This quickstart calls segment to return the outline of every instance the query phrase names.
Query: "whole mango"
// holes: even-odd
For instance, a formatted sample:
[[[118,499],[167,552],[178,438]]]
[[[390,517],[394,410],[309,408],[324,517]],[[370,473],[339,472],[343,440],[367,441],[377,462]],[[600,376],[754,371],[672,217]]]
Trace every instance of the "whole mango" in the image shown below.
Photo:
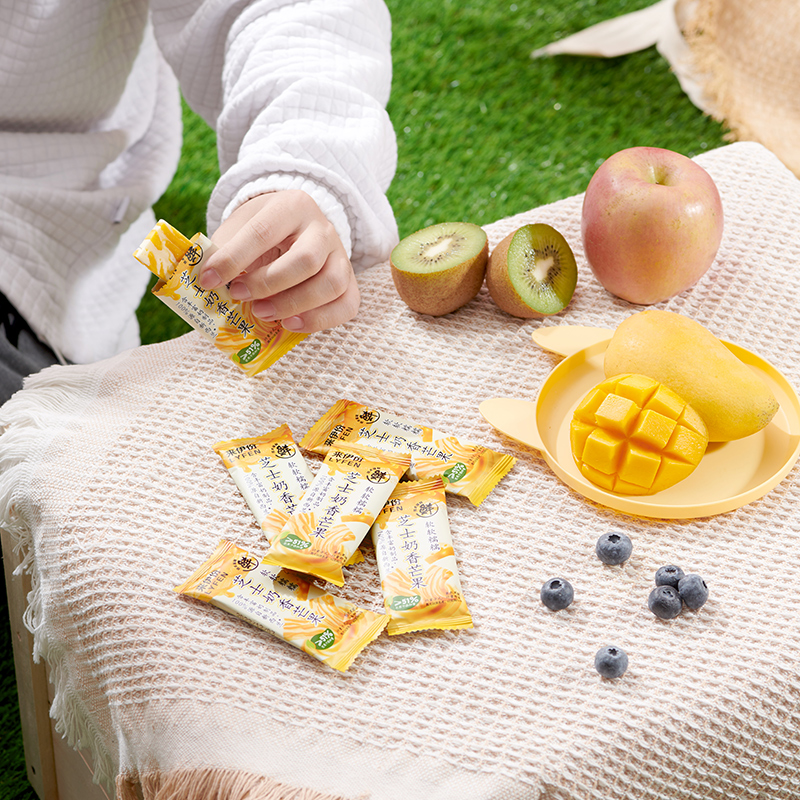
[[[709,442],[736,440],[748,436],[764,428],[776,414],[779,405],[772,391],[756,372],[738,358],[706,328],[696,321],[682,315],[667,311],[650,309],[633,315],[620,324],[611,339],[605,354],[604,371],[607,377],[632,372],[644,374],[667,386],[683,398],[699,413],[707,426]]]

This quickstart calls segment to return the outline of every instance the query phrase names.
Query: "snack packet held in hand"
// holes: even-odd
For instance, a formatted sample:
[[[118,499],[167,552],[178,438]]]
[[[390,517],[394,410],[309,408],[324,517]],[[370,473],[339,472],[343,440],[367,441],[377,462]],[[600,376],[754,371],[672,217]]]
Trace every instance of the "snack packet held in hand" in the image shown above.
[[[270,366],[309,334],[288,332],[279,321],[265,322],[251,313],[252,302],[234,301],[225,285],[211,290],[203,289],[198,281],[202,266],[207,258],[217,249],[215,244],[200,232],[190,240],[165,221],[160,220],[132,255],[159,278],[151,292],[195,329],[207,337],[249,376],[255,375]]]
[[[459,438],[352,401],[341,398],[312,427],[300,443],[303,448],[324,455],[334,443],[345,441],[361,443],[381,450],[411,452],[412,460],[408,473],[410,478],[442,477],[447,492],[466,496],[477,507],[511,468],[517,459],[512,456],[494,451],[485,446],[464,441]]]
[[[386,610],[390,617],[387,632],[392,635],[428,629],[452,629],[473,627],[473,622],[463,595],[452,540],[445,498],[445,487],[440,477],[426,480],[403,482],[398,485],[371,528]]]
[[[343,566],[349,562],[410,463],[410,455],[406,453],[389,453],[353,443],[340,443],[330,448],[310,487],[303,496],[296,511],[288,520],[281,531],[271,536],[270,547],[265,556],[266,562],[320,578],[339,586],[344,584]]]
[[[382,632],[388,621],[388,616],[360,608],[347,601],[327,593],[296,574],[265,563],[263,559],[223,539],[213,553],[188,579],[173,589],[178,593],[214,605],[291,644],[339,671],[346,671],[357,655]]]

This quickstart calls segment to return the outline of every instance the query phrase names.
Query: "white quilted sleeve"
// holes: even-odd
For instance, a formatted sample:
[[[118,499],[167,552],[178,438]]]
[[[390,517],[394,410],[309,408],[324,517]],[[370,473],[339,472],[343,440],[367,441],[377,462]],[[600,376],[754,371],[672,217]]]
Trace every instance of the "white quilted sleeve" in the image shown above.
[[[391,20],[385,4],[378,0],[307,0],[303,2],[268,0],[235,3],[228,0],[154,0],[153,17],[159,45],[177,75],[187,102],[216,129],[221,173],[208,205],[208,229],[211,233],[238,205],[261,192],[292,188],[304,189],[312,196],[337,229],[357,271],[386,260],[397,239],[396,222],[385,194],[396,169],[396,138],[385,107],[391,87]]]

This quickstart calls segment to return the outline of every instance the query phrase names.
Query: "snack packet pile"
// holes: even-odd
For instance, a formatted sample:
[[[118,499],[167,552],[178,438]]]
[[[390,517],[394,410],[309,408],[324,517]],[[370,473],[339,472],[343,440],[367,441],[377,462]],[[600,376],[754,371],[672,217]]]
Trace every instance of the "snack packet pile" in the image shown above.
[[[282,529],[272,536],[266,558],[268,562],[299,571],[340,586],[344,585],[343,565],[347,564],[410,464],[410,454],[382,452],[369,447],[347,443],[331,448],[309,489],[303,496],[296,511],[286,521]]]
[[[312,426],[300,446],[325,456],[321,466],[313,477],[286,423],[263,436],[222,441],[213,445],[269,542],[262,555],[255,556],[226,540],[175,592],[208,602],[284,639],[336,669],[345,670],[360,651],[386,627],[390,636],[430,629],[470,628],[473,624],[462,590],[447,510],[446,492],[463,495],[478,506],[515,463],[515,458],[353,402],[341,399]],[[378,615],[353,606],[310,583],[315,577],[342,587],[346,581],[343,567],[365,560],[358,547],[369,533],[374,547],[384,601],[384,613]]]

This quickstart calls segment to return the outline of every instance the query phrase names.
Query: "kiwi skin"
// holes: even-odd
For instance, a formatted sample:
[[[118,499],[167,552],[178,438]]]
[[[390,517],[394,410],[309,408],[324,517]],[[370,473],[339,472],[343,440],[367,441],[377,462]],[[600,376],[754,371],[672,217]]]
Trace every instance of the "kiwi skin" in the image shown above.
[[[505,312],[517,317],[529,319],[538,318],[543,318],[550,315],[538,311],[530,306],[522,299],[513,286],[508,274],[507,255],[509,247],[514,236],[520,229],[515,229],[496,245],[489,258],[486,273],[486,284],[490,295],[496,304]]]
[[[473,257],[449,269],[427,273],[421,272],[407,272],[395,263],[394,250],[390,259],[392,277],[399,295],[409,308],[416,312],[432,316],[441,316],[456,310],[463,306],[475,297],[483,285],[489,254],[488,237],[482,249]]]

